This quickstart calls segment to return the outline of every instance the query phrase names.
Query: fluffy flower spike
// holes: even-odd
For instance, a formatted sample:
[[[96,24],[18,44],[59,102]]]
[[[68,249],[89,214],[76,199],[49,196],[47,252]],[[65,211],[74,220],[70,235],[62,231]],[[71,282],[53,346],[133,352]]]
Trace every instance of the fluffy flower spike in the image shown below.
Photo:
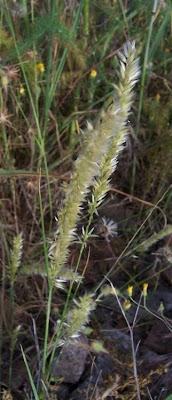
[[[67,259],[69,246],[74,239],[74,232],[80,213],[80,208],[89,190],[94,178],[96,178],[94,186],[92,201],[89,206],[91,215],[93,214],[109,189],[109,178],[116,167],[118,155],[122,149],[128,133],[125,127],[132,101],[133,96],[132,89],[140,73],[138,61],[135,57],[135,43],[127,42],[119,56],[120,60],[120,81],[118,86],[115,86],[117,92],[118,98],[115,97],[113,101],[104,113],[102,113],[95,126],[88,124],[87,130],[84,136],[84,143],[82,152],[76,161],[74,173],[71,182],[65,188],[65,196],[64,206],[60,212],[58,218],[58,222],[59,234],[55,237],[55,241],[50,250],[50,254],[52,261],[51,276],[52,280],[56,279]]]
[[[81,332],[84,329],[85,325],[89,322],[89,318],[91,311],[95,309],[96,304],[94,300],[93,299],[93,294],[85,294],[84,296],[80,297],[78,301],[74,300],[76,305],[69,313],[67,319],[67,325],[68,323],[67,332],[67,336],[70,337],[76,337],[80,331]]]
[[[123,148],[127,138],[128,132],[126,125],[128,118],[131,106],[133,99],[133,94],[132,90],[134,86],[137,81],[140,74],[140,70],[138,58],[135,58],[136,54],[135,43],[134,41],[132,42],[127,42],[123,48],[123,52],[119,52],[118,56],[120,60],[120,68],[118,73],[119,79],[119,85],[114,85],[117,95],[117,99],[115,97],[113,103],[110,107],[114,107],[114,105],[117,101],[119,109],[119,114],[122,118],[122,123],[119,127],[117,134],[113,136],[110,142],[108,151],[105,155],[103,159],[101,164],[99,177],[95,181],[93,191],[93,200],[90,204],[90,213],[94,213],[103,200],[110,187],[109,179],[111,174],[115,171],[117,165],[118,159],[119,154]]]

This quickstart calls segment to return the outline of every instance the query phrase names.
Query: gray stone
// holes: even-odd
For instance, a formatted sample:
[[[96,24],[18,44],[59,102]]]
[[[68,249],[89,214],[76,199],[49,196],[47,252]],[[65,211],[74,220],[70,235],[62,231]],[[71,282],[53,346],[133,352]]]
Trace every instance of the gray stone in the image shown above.
[[[80,335],[77,339],[71,339],[68,343],[58,350],[59,354],[55,356],[52,364],[51,377],[56,378],[62,379],[62,382],[67,383],[77,383],[84,371],[87,356],[89,352],[88,339],[84,335]]]

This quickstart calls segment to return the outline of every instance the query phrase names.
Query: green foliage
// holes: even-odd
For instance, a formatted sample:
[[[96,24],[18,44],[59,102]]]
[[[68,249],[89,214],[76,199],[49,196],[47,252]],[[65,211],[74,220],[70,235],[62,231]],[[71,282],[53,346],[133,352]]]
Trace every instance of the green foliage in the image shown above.
[[[40,43],[42,48],[48,45],[53,39],[57,38],[60,44],[61,48],[67,47],[71,52],[76,59],[77,64],[83,68],[85,68],[85,63],[84,58],[79,49],[75,43],[74,39],[74,35],[71,29],[68,28],[61,20],[59,12],[52,15],[47,13],[41,16],[34,18],[34,21],[27,26],[27,30],[24,32],[22,32],[22,36],[21,40],[17,44],[17,54],[16,49],[10,50],[6,56],[5,59],[6,62],[17,57],[18,59],[18,54],[22,55],[32,49],[37,48],[40,54]]]
[[[95,237],[93,229],[94,216],[110,188],[109,180],[116,167],[120,153],[128,135],[128,127],[131,132],[127,155],[123,152],[122,168],[115,174],[115,187],[128,192],[135,190],[135,195],[150,200],[149,207],[156,203],[170,181],[172,149],[171,144],[171,77],[170,73],[171,55],[170,1],[158,1],[155,13],[151,14],[154,1],[134,0],[130,2],[101,0],[92,2],[85,0],[79,2],[51,1],[42,3],[22,1],[22,6],[10,0],[4,0],[0,11],[2,26],[0,31],[1,65],[0,112],[1,146],[1,216],[0,231],[3,243],[2,260],[3,277],[6,273],[4,265],[8,264],[7,277],[11,281],[3,278],[3,287],[10,299],[10,313],[6,314],[5,333],[11,329],[9,384],[11,384],[12,370],[19,325],[15,325],[16,310],[19,304],[28,314],[32,313],[39,295],[39,311],[44,322],[45,336],[40,328],[38,337],[41,377],[47,392],[35,386],[35,379],[25,352],[21,350],[35,398],[45,398],[49,390],[50,366],[60,340],[65,340],[82,332],[99,300],[106,294],[113,294],[105,288],[96,299],[92,292],[79,297],[87,264],[82,268],[81,257],[88,250],[88,258],[93,256],[89,252]],[[163,230],[158,207],[154,207],[155,215],[161,227],[154,230],[154,219],[150,221],[151,229],[150,238],[146,237],[141,215],[131,195],[129,208],[133,209],[131,220],[124,231],[122,220],[119,240],[122,251],[123,262],[121,267],[120,256],[110,272],[105,269],[106,273],[119,271],[125,286],[117,292],[123,299],[128,279],[132,286],[134,280],[138,286],[147,270],[137,271],[139,261],[135,263],[128,261],[133,252],[131,245],[125,265],[125,252],[133,241],[133,248],[141,252],[149,250],[150,246],[171,233],[170,220]],[[132,38],[136,39],[137,53],[144,62],[144,83],[140,91],[140,116],[136,121],[138,95],[133,106],[133,87],[139,75],[137,56]],[[117,67],[117,51],[128,38],[132,42],[124,46],[124,52],[119,54],[120,60],[119,83],[111,86]],[[50,328],[55,322],[50,312],[56,308],[60,320],[57,332],[52,332]],[[85,117],[93,120],[104,102],[105,104],[94,124],[89,122],[85,131],[79,132],[85,123]],[[106,351],[100,341],[92,342],[92,350],[98,353]],[[24,261],[21,266],[22,236],[14,233],[24,231],[25,244]],[[171,248],[165,245],[164,252],[167,261],[171,262]],[[55,234],[51,231],[55,213],[59,214]],[[88,216],[88,221],[80,236],[76,229],[79,223],[84,224]],[[164,198],[164,210],[169,204],[171,197],[170,191]],[[72,243],[74,248],[70,265],[66,265]],[[14,236],[13,249],[9,257],[10,238]],[[88,213],[83,209],[87,196],[89,200]],[[76,159],[73,174],[69,175],[73,159]],[[26,336],[28,327],[24,326],[25,332],[21,331],[21,341]],[[52,238],[49,254],[47,235]],[[42,72],[36,68],[38,63],[42,63]],[[138,140],[131,126],[139,132]],[[140,236],[136,239],[137,221]],[[78,242],[81,246],[76,262]],[[105,272],[100,270],[97,280]],[[64,180],[64,189],[58,189]],[[128,240],[130,233],[136,238]],[[81,146],[78,159],[76,153]],[[96,286],[101,287],[103,280]],[[21,298],[21,286],[24,294]],[[58,289],[63,289],[62,295]],[[37,335],[34,331],[36,343]]]
[[[162,97],[158,90],[154,97],[146,97],[144,104],[144,109],[145,117],[148,118],[149,124],[151,131],[150,140],[146,143],[144,152],[147,159],[147,163],[146,167],[145,176],[146,183],[145,188],[145,194],[149,192],[151,188],[156,187],[157,196],[161,195],[168,181],[171,180],[171,169],[169,168],[169,164],[172,157],[172,151],[171,142],[172,138],[171,119],[171,111],[172,103],[169,94],[164,101]],[[158,89],[158,82],[156,81],[156,85]],[[163,82],[164,88],[165,86],[165,82]]]
[[[13,41],[11,37],[8,32],[9,31],[4,30],[1,26],[0,31],[0,48],[2,52],[4,46],[9,52],[9,50],[13,44]]]

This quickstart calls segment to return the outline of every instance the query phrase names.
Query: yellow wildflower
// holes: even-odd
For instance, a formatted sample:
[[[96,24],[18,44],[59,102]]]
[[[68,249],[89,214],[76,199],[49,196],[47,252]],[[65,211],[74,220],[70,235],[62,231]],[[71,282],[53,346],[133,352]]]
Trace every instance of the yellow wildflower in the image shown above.
[[[157,93],[156,96],[156,101],[159,102],[160,98],[161,97],[159,93]]]
[[[148,283],[144,283],[143,286],[143,296],[145,296],[146,298],[147,295]]]
[[[125,310],[126,310],[130,309],[131,305],[131,302],[128,300],[126,298],[123,304],[124,311]]]
[[[94,69],[92,69],[90,75],[91,78],[95,78],[97,75],[97,71]]]
[[[19,92],[22,96],[24,94],[25,90],[24,86],[21,84],[19,90]]]
[[[38,72],[43,73],[45,72],[45,68],[44,63],[41,62],[37,64],[36,67]]]
[[[129,297],[132,297],[133,291],[133,286],[128,286],[127,290]]]
[[[1,78],[2,86],[5,91],[6,93],[7,91],[7,90],[9,82],[8,76],[6,74],[2,74]]]

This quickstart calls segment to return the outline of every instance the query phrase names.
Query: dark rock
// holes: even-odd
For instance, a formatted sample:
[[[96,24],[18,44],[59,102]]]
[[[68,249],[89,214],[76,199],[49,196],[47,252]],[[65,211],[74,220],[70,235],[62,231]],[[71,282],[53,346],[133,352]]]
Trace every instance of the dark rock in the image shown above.
[[[53,390],[50,392],[56,394],[56,398],[59,400],[69,400],[69,388],[67,384],[61,384],[59,387],[59,389],[53,391]]]
[[[171,333],[164,323],[163,322],[156,319],[144,343],[148,348],[159,354],[167,354],[171,352],[172,352],[172,337]]]
[[[114,374],[114,369],[113,360],[110,354],[103,354],[97,356],[88,372],[88,376],[84,379],[84,381],[79,384],[77,388],[71,393],[70,400],[85,400],[91,397],[92,399],[92,394],[95,393],[95,389],[96,387],[99,392],[99,389],[104,388],[104,380],[106,380],[110,375]]]
[[[80,335],[77,339],[71,339],[70,342],[64,345],[63,348],[59,349],[59,354],[55,356],[54,360],[52,364],[51,376],[54,378],[61,378],[63,382],[68,383],[77,383],[82,375],[85,367],[86,359],[89,352],[88,339],[84,335]]]
[[[105,338],[108,342],[110,345],[110,343],[114,345],[115,349],[123,353],[131,353],[131,340],[130,335],[120,331],[121,330],[109,329],[109,331],[103,332]]]

